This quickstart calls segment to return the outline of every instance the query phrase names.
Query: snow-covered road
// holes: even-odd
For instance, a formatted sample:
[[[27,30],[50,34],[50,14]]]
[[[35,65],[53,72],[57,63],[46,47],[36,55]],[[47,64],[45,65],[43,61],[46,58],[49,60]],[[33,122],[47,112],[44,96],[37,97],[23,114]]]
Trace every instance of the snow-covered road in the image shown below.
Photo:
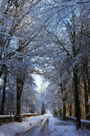
[[[46,136],[47,135],[48,121],[48,116],[43,116],[45,117],[40,120],[42,121],[40,121],[33,126],[32,127],[32,128],[26,131],[22,134],[20,135],[25,136]]]
[[[69,125],[66,126],[64,121],[60,121],[56,118],[54,117],[50,114],[49,115],[45,115],[45,117],[43,121],[41,121],[35,125],[29,130],[25,132],[22,134],[20,135],[25,136],[63,136],[61,135],[65,136],[69,136],[68,135],[72,136],[76,135],[72,132],[74,126],[67,126]]]
[[[3,124],[5,125],[0,126],[0,136],[90,136],[90,130],[81,129],[77,131],[76,132],[76,128],[74,124],[75,123],[73,123],[69,121],[65,121],[59,120],[56,118],[51,114],[44,114],[46,115],[35,116],[37,117],[32,117],[25,119],[24,120],[22,123],[13,122],[8,124]]]

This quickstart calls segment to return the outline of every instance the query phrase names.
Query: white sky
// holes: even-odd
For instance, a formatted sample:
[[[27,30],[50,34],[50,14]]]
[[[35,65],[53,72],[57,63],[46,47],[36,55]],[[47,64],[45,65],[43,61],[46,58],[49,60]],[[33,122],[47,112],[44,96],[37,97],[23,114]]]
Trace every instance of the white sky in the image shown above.
[[[34,79],[37,86],[37,91],[39,92],[41,86],[43,81],[43,77],[39,75],[33,74]]]
[[[43,78],[39,75],[34,75],[36,84],[38,85],[36,86],[40,86],[42,83],[43,82]]]
[[[42,89],[43,90],[45,91],[48,84],[48,80],[47,82],[42,82],[44,81],[44,77],[40,75],[37,75],[33,74],[33,76],[35,80],[35,82],[37,86],[36,90],[41,93]]]

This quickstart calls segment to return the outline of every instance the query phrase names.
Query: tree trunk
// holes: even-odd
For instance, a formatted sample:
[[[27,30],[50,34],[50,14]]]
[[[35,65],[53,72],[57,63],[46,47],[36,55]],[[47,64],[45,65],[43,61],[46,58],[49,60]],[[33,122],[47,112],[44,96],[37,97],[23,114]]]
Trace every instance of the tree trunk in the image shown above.
[[[63,119],[65,119],[66,118],[66,105],[63,103]],[[64,102],[64,101],[63,101]]]
[[[66,117],[66,106],[64,102],[66,101],[67,97],[65,95],[63,99],[62,97],[63,105],[63,119],[67,118]],[[62,83],[60,84],[61,90],[62,96],[65,90],[64,85]]]
[[[76,129],[81,128],[80,114],[80,105],[79,96],[78,83],[77,70],[75,70],[74,75],[74,80],[75,94],[75,105],[76,111],[75,109],[76,113],[76,117],[77,125],[76,127],[78,128]]]
[[[17,115],[20,115],[20,110],[21,106],[20,105],[20,101],[19,90],[17,90]]]
[[[84,85],[85,97],[85,111],[87,115],[89,112],[88,99],[88,93],[86,80],[84,80]]]
[[[89,112],[88,99],[88,85],[87,80],[88,82],[87,78],[88,80],[88,72],[87,67],[88,69],[87,64],[87,62],[84,62],[83,66],[83,70],[84,76],[83,77],[84,81],[84,85],[85,99],[85,111],[87,115]]]
[[[74,83],[75,95],[75,105],[76,111],[75,109],[76,113],[76,119],[77,123],[76,127],[77,131],[80,127],[81,128],[80,114],[80,105],[79,96],[78,83],[78,77],[77,72],[78,74],[78,68],[77,70],[78,66],[76,63],[74,70],[74,78],[73,79]],[[73,13],[72,19],[73,17],[72,21],[73,19],[73,33],[71,34],[72,36],[72,47],[74,58],[77,56],[77,52],[75,40],[76,36],[75,25],[75,14]]]
[[[17,115],[20,115],[20,107],[21,109],[20,101],[21,95],[23,88],[23,81],[21,79],[17,79]]]
[[[87,97],[89,96],[90,98],[90,82],[89,69],[89,65],[88,67],[89,63],[88,59],[87,57],[86,64],[86,73],[87,77],[88,89],[87,88],[88,92],[88,96]],[[87,107],[89,108],[89,106]],[[89,111],[89,109],[87,110]]]
[[[72,116],[72,104],[70,104],[69,109],[69,115]]]
[[[4,81],[3,92],[2,98],[1,109],[0,114],[3,115],[4,115],[4,111],[5,101],[6,87],[6,75],[7,75],[5,71]]]
[[[15,117],[14,120],[18,122],[22,122],[22,116],[20,115],[21,113],[21,106],[20,101],[23,88],[24,81],[22,79],[18,78],[17,81],[17,112]]]

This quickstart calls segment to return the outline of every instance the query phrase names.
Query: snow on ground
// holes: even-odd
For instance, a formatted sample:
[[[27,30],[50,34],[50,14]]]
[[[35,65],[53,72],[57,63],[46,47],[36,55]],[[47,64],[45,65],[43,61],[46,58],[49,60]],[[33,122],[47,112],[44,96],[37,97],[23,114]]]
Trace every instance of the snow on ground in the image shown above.
[[[5,124],[1,126],[0,127],[0,136],[15,136],[18,134],[16,133],[23,132],[29,129],[38,122],[45,116],[43,115],[39,115],[41,116],[36,116],[27,118],[23,120],[24,121],[20,123],[16,122],[12,122],[7,124]]]
[[[44,136],[90,136],[90,130],[81,129],[77,131],[76,130],[75,124],[74,123],[70,121],[65,121],[59,120],[56,118],[52,116],[54,115],[50,114],[45,115],[47,114],[44,115],[36,116],[35,117],[31,117],[24,119],[24,121],[22,123],[14,122],[2,125],[1,127],[0,125],[0,136],[18,136],[18,135],[19,132],[23,132],[30,129],[32,126],[38,122],[43,118],[45,117],[43,116],[48,116],[49,118],[48,128],[46,128],[48,134]],[[45,135],[41,135],[39,136],[43,136]]]
[[[77,131],[76,128],[75,123],[74,123],[70,121],[66,121],[58,120],[57,118],[53,118],[53,116],[49,116],[49,126],[48,124],[49,128],[49,133],[51,133],[50,136],[90,136],[90,130],[81,129]]]

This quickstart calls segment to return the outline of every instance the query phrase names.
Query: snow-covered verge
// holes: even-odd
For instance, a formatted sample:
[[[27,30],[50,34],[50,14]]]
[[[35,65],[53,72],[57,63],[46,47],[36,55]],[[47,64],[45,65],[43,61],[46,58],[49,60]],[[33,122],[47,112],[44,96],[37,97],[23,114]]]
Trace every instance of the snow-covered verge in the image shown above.
[[[60,120],[61,119],[58,120],[57,118],[53,118],[53,116],[49,117],[49,130],[50,136],[90,136],[90,130],[86,130],[85,128],[79,129],[77,132],[76,128],[75,123],[69,120],[67,121],[63,121],[62,119]]]
[[[88,120],[82,120],[81,118],[81,125],[82,127],[90,130],[90,121]],[[67,116],[66,118],[74,122],[76,122],[76,118],[74,117]]]
[[[12,122],[7,124],[5,124],[1,126],[0,127],[0,136],[16,136],[20,133],[25,131],[29,129],[38,122],[45,116],[43,115],[39,115],[41,116],[36,116],[27,118],[23,120],[24,121],[20,123],[16,122]]]

